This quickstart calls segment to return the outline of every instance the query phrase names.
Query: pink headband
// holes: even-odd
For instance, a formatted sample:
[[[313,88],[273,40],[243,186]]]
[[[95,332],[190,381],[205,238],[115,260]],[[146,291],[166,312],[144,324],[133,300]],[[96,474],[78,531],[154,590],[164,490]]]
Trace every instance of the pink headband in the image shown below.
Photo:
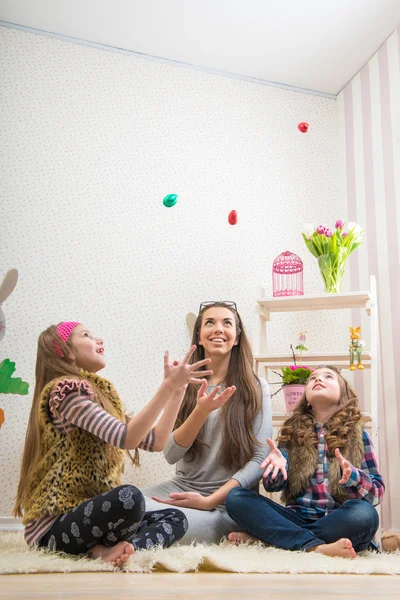
[[[72,332],[77,325],[81,323],[78,322],[69,321],[67,322],[63,322],[58,325],[56,329],[57,333],[61,340],[65,343],[69,340]],[[58,344],[54,343],[55,351],[60,357],[64,356],[60,346]]]

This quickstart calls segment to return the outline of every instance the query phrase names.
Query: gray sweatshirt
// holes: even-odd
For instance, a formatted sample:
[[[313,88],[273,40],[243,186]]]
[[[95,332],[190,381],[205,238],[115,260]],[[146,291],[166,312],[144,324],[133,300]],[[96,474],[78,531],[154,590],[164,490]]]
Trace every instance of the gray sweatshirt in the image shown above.
[[[164,456],[169,464],[176,464],[176,474],[171,483],[176,483],[179,488],[189,491],[196,491],[205,496],[210,495],[232,478],[237,480],[242,487],[254,488],[262,477],[262,471],[259,466],[269,452],[269,448],[265,441],[267,437],[272,438],[272,415],[268,382],[260,377],[262,389],[262,412],[254,418],[253,425],[254,434],[261,445],[254,448],[253,458],[242,468],[237,471],[229,469],[222,465],[219,459],[221,448],[222,436],[219,424],[219,417],[220,409],[213,411],[206,420],[202,433],[202,439],[207,445],[202,448],[202,452],[197,456],[193,458],[193,453],[188,449],[177,444],[172,433],[164,451]],[[205,393],[209,394],[215,386],[208,386]]]

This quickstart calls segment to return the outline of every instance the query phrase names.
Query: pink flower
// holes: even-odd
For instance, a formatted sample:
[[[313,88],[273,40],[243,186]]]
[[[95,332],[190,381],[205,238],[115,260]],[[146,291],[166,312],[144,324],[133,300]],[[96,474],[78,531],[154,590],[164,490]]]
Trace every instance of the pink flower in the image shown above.
[[[325,233],[325,229],[326,229],[323,225],[319,225],[317,228],[317,233],[319,234],[323,234]]]
[[[335,227],[336,229],[340,228],[341,230],[342,226],[343,228],[344,222],[343,220],[337,220],[335,224]]]
[[[347,232],[343,232],[342,235],[343,238],[347,236],[349,234]]]
[[[331,229],[329,228],[328,227],[325,231],[325,236],[328,238],[332,237],[333,233]]]

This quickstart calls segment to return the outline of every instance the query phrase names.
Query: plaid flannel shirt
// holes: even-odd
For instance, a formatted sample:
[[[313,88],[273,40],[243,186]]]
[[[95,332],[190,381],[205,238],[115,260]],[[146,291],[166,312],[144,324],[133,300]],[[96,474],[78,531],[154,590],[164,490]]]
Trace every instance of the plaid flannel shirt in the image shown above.
[[[314,520],[324,516],[340,506],[332,497],[328,477],[328,450],[325,438],[325,430],[323,425],[317,424],[316,429],[318,437],[318,458],[317,467],[306,490],[296,500],[295,504],[286,507],[297,511],[304,518]],[[346,483],[341,485],[348,494],[350,499],[363,499],[375,506],[381,502],[384,491],[384,484],[382,476],[379,471],[372,443],[368,434],[363,428],[363,438],[364,452],[360,468],[359,470],[353,466],[350,478]],[[275,479],[271,479],[271,473],[263,481],[266,491],[275,492],[283,490],[286,484],[280,471]],[[288,455],[285,449],[279,448],[287,461],[288,468]]]

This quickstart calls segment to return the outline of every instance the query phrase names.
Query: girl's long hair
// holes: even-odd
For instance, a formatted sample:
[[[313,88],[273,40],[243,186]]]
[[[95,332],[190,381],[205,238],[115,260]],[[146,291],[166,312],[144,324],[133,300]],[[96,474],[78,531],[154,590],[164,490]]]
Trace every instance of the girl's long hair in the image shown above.
[[[57,326],[53,325],[39,335],[35,373],[35,385],[32,404],[27,428],[18,488],[13,514],[16,517],[21,517],[23,508],[26,503],[33,475],[38,464],[40,455],[41,436],[39,422],[39,403],[41,394],[44,388],[50,381],[64,377],[82,381],[84,376],[81,370],[75,363],[72,357],[74,350],[70,339],[65,344],[57,334]],[[112,414],[113,406],[110,400],[93,383],[89,382],[94,394],[94,399],[103,409]],[[134,463],[139,465],[138,451],[135,449]],[[62,356],[57,355],[56,348],[62,350]]]
[[[337,411],[331,416],[325,425],[327,432],[325,437],[330,455],[333,454],[336,448],[342,449],[345,445],[347,441],[349,432],[354,428],[354,426],[362,417],[358,404],[358,399],[354,391],[350,385],[343,377],[337,367],[328,365],[321,365],[314,370],[326,368],[336,373],[338,377],[341,392]],[[292,443],[299,445],[312,445],[317,447],[318,439],[315,429],[315,419],[312,413],[312,408],[308,403],[305,390],[302,397],[294,409],[292,414],[284,423],[278,436],[278,444],[282,447],[290,449]]]
[[[202,322],[203,312],[215,306],[221,306],[230,310],[233,314],[235,319],[238,338],[238,344],[232,348],[228,370],[224,383],[226,387],[236,385],[236,391],[232,397],[220,410],[220,421],[222,433],[221,458],[222,464],[228,468],[242,468],[253,456],[255,446],[260,445],[253,431],[253,420],[262,410],[262,401],[261,384],[253,370],[253,358],[251,347],[238,312],[232,307],[219,302],[203,307],[195,321],[192,343],[196,345],[196,350],[191,359],[191,363],[205,359],[204,347],[199,344],[200,329]],[[177,418],[175,429],[181,426],[195,408],[197,400],[197,390],[195,386],[189,385],[185,393],[184,399]],[[204,444],[201,438],[202,431],[201,429],[191,447],[193,457],[201,452]],[[203,369],[208,369],[210,365],[206,365]]]

